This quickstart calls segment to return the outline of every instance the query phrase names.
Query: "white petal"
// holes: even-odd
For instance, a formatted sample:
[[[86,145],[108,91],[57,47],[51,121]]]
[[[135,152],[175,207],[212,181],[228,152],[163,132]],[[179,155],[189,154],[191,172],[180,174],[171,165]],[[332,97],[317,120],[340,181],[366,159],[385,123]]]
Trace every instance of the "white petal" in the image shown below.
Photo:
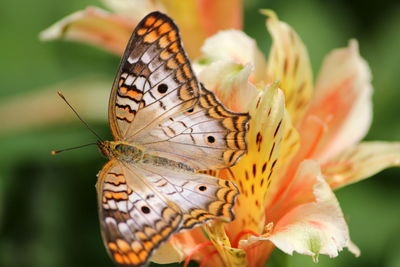
[[[250,104],[257,96],[259,92],[252,84],[248,82],[249,76],[252,71],[252,66],[250,65],[243,66],[234,62],[227,60],[221,60],[212,63],[201,70],[198,76],[200,81],[203,83],[206,88],[213,91],[221,102],[230,109],[239,112],[249,112]]]
[[[206,40],[202,48],[202,51],[207,59],[212,61],[223,60],[223,59],[232,61],[244,65],[251,63],[254,67],[254,75],[251,80],[255,83],[257,83],[265,78],[266,66],[264,56],[258,48],[255,41],[241,31],[237,30],[225,30],[227,31],[222,31],[211,37]]]

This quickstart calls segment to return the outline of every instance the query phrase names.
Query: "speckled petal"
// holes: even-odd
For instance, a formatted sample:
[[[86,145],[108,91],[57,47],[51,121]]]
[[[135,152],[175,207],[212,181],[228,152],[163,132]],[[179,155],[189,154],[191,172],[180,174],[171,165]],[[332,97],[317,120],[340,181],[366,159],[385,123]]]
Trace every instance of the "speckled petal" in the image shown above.
[[[311,98],[313,85],[311,68],[308,54],[305,46],[300,38],[289,25],[279,20],[275,13],[270,10],[262,10],[262,13],[268,16],[267,23],[267,27],[272,36],[273,41],[268,60],[267,77],[267,82],[279,82],[279,87],[284,91],[286,106],[292,118],[293,123],[297,125],[305,111]]]
[[[274,223],[273,229],[269,235],[257,237],[252,236],[247,240],[242,240],[239,247],[243,248],[255,242],[271,241],[280,249],[286,253],[291,254],[295,252],[306,255],[311,255],[316,262],[318,259],[318,255],[323,254],[332,257],[336,257],[341,250],[346,247],[355,254],[359,256],[359,250],[350,240],[347,225],[337,199],[321,174],[319,166],[315,161],[309,160],[305,160],[300,166],[293,184],[293,188],[289,188],[287,193],[288,201],[293,204],[284,212],[282,217]]]

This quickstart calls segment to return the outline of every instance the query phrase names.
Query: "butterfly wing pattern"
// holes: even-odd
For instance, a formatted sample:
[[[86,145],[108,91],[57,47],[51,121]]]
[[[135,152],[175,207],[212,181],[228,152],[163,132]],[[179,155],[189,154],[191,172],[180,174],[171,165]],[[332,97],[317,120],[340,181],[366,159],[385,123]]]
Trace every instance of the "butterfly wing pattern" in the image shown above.
[[[146,264],[156,248],[171,235],[185,229],[190,229],[212,219],[234,220],[232,209],[239,190],[232,182],[196,172],[200,170],[231,167],[247,151],[246,136],[249,118],[248,114],[231,112],[220,103],[212,92],[204,88],[197,80],[181,43],[178,28],[168,16],[158,12],[153,12],[146,16],[138,25],[129,42],[121,62],[111,93],[109,104],[109,117],[111,130],[115,141],[99,141],[99,148],[110,160],[102,169],[98,176],[97,188],[101,229],[104,243],[111,257],[121,266],[142,266]]]

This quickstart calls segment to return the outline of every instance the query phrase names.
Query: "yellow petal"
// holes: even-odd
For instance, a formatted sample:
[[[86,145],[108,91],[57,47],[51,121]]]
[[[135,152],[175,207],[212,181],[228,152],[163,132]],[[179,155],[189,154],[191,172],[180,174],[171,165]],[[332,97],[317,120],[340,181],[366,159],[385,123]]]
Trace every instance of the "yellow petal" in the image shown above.
[[[180,247],[176,245],[172,242],[169,242],[162,244],[155,252],[153,256],[149,259],[153,262],[160,264],[165,264],[177,262],[181,262],[185,259],[185,255],[183,251]]]
[[[350,240],[347,225],[337,199],[326,182],[320,171],[318,163],[312,160],[306,160],[300,165],[294,182],[298,185],[288,190],[288,197],[293,198],[293,193],[298,194],[294,198],[298,201],[291,201],[294,205],[285,212],[282,217],[276,220],[272,233],[268,236],[262,236],[258,237],[252,236],[247,240],[242,240],[239,247],[244,247],[257,242],[270,241],[281,250],[291,255],[295,252],[306,255],[312,256],[315,261],[318,261],[318,255],[323,254],[333,257],[337,256],[339,251],[346,247],[358,255],[359,251]]]
[[[284,98],[282,92],[275,86],[270,87],[266,87],[265,90],[259,92],[259,96],[255,99],[251,107],[250,112],[251,117],[248,138],[248,153],[242,157],[238,164],[232,167],[228,170],[221,171],[220,176],[233,180],[239,189],[240,193],[236,202],[235,209],[236,219],[231,223],[226,226],[232,238],[236,238],[240,231],[245,230],[251,230],[257,233],[262,233],[264,226],[264,212],[266,196],[269,186],[271,182],[277,174],[276,170],[278,164],[277,160],[279,156],[281,138],[283,133],[284,105]]]
[[[322,170],[328,182],[333,189],[336,189],[369,177],[386,168],[396,166],[400,166],[400,142],[374,142],[365,142],[351,147],[336,157],[323,164]]]
[[[290,116],[285,109],[285,114],[283,122],[283,128],[284,130],[280,147],[280,152],[278,160],[279,163],[276,169],[276,171],[281,174],[273,178],[268,192],[268,196],[266,200],[266,206],[274,205],[272,203],[276,202],[281,196],[281,193],[286,190],[286,188],[290,182],[292,177],[290,174],[290,171],[294,166],[293,165],[292,159],[296,154],[300,147],[300,137],[298,131],[292,123]],[[285,171],[289,170],[286,174],[290,175],[285,175]]]
[[[208,38],[201,49],[204,57],[208,62],[212,62],[220,60],[226,60],[234,62],[241,65],[252,64],[254,68],[253,72],[249,79],[255,84],[265,79],[265,71],[266,65],[264,57],[262,53],[258,48],[254,40],[241,31],[235,30],[228,30],[226,31],[222,31],[213,36]]]
[[[297,125],[305,111],[311,98],[313,85],[312,78],[312,72],[307,51],[302,41],[290,26],[279,20],[274,12],[270,10],[262,10],[262,13],[269,17],[267,20],[267,27],[272,36],[273,41],[268,60],[267,82],[272,82],[279,81],[279,87],[284,91],[286,106],[292,118],[294,124]]]
[[[64,18],[40,33],[40,39],[43,41],[49,41],[57,39],[62,39],[76,41],[86,43],[100,47],[118,55],[122,54],[137,21],[127,19],[123,17],[111,14],[101,9],[93,7],[89,7],[82,11],[78,11]]]
[[[239,267],[243,266],[243,267],[247,266],[246,259],[246,253],[241,249],[236,248],[232,248],[229,239],[226,234],[224,228],[224,223],[220,221],[216,221],[205,226],[206,231],[211,241],[214,245],[223,261],[225,266]],[[215,264],[209,266],[216,266]]]

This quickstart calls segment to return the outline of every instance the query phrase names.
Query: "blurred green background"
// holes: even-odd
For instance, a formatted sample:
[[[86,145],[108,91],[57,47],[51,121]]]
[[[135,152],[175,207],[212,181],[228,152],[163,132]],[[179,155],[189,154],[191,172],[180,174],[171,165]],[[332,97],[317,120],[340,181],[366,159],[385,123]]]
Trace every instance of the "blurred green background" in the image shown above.
[[[0,266],[114,266],[107,256],[100,237],[95,188],[96,174],[105,161],[93,147],[70,152],[53,157],[48,152],[52,150],[96,141],[94,137],[77,120],[71,124],[65,122],[20,130],[0,131]],[[258,12],[258,8],[273,8],[281,19],[291,24],[304,41],[308,49],[316,77],[324,55],[334,48],[346,46],[350,38],[358,38],[362,55],[369,63],[373,74],[374,96],[374,121],[366,140],[400,140],[400,86],[399,80],[400,60],[400,4],[397,0],[383,1],[340,0],[330,1],[306,0],[301,1],[279,0],[245,0],[245,31],[257,40],[260,48],[267,53],[271,41],[264,27],[264,19]],[[88,5],[101,5],[97,0],[76,0],[62,1],[38,0],[34,1],[0,1],[0,71],[1,75],[0,106],[29,92],[35,94],[52,85],[65,81],[73,82],[90,77],[112,84],[119,58],[92,47],[76,43],[60,42],[41,43],[38,39],[38,33],[59,19]],[[321,255],[318,266],[377,266],[400,267],[400,169],[393,168],[380,173],[373,178],[337,191],[337,195],[348,222],[352,239],[360,248],[362,252],[360,259],[345,251],[333,260]],[[269,266],[315,266],[310,257],[296,255],[291,257],[275,250]],[[32,110],[21,108],[10,113],[9,117],[0,119],[0,127],[14,120],[12,113],[26,114],[27,118],[34,115]],[[97,121],[88,121],[101,136],[111,138],[107,125]],[[53,105],[65,105],[57,98],[55,85]],[[88,98],[81,101],[93,101]],[[106,117],[106,113],[98,115]]]

